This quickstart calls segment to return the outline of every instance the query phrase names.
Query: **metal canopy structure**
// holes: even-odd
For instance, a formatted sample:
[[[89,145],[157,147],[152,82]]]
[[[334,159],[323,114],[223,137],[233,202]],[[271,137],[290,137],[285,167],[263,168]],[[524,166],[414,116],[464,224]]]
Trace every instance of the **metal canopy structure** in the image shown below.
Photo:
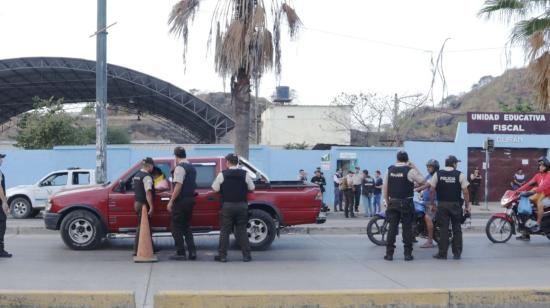
[[[108,103],[112,106],[119,106],[153,115],[170,121],[182,129],[182,134],[186,134],[190,143],[214,143],[234,127],[234,121],[228,116],[210,104],[171,84],[159,79],[127,68],[108,64]],[[10,59],[0,60],[0,124],[8,121],[13,117],[33,109],[33,97],[50,98],[64,98],[64,103],[95,102],[95,79],[96,61],[72,58],[44,57]]]

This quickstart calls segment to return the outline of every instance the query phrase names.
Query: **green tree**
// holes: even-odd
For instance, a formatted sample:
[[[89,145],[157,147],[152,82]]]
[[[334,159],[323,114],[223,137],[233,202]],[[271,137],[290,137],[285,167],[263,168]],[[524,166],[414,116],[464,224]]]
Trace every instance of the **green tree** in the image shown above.
[[[489,18],[496,17],[507,23],[513,22],[514,24],[510,38],[510,44],[522,46],[525,50],[526,58],[529,62],[529,70],[533,75],[534,83],[538,96],[538,104],[541,110],[550,110],[550,14],[550,0],[485,0],[484,4],[478,15]]]
[[[53,98],[45,99],[34,98],[34,110],[24,115],[22,119],[18,124],[18,133],[16,146],[28,149],[49,149],[59,145],[69,145],[82,144],[80,131],[76,129],[75,119],[69,114],[65,112],[62,106],[63,99],[56,99]]]
[[[308,144],[305,142],[301,142],[303,143],[286,143],[288,144],[284,145],[284,149],[289,150],[304,150],[308,149]]]
[[[209,39],[207,45],[210,46],[212,35],[215,35],[214,59],[216,72],[222,77],[231,79],[231,93],[234,104],[235,128],[235,150],[237,154],[248,157],[249,151],[249,142],[251,93],[251,80],[255,81],[256,88],[265,72],[275,67],[275,73],[278,77],[281,72],[281,23],[284,16],[288,22],[290,38],[295,38],[301,25],[301,21],[293,8],[280,0],[271,0],[271,6],[266,8],[263,0],[219,0],[212,17]],[[201,0],[180,0],[174,5],[169,17],[170,32],[183,39],[184,45],[184,63],[188,44],[189,25],[193,20],[198,10]],[[271,13],[273,31],[269,30],[267,12]]]
[[[108,127],[107,134],[107,144],[129,144],[131,141],[131,137],[129,133],[125,129],[117,127]],[[91,144],[95,143],[96,137],[96,128],[92,126],[88,127],[85,127],[80,130],[81,138],[85,144]]]

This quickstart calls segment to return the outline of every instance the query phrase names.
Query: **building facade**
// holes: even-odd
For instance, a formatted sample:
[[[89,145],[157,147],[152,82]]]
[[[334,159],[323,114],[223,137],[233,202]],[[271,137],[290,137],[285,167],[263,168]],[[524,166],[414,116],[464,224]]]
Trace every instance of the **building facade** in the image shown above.
[[[349,145],[351,140],[351,106],[321,106],[287,105],[274,105],[265,110],[261,117],[262,124],[261,135],[261,144],[269,146],[282,147],[290,143],[304,143],[311,147],[317,144],[328,144]]]

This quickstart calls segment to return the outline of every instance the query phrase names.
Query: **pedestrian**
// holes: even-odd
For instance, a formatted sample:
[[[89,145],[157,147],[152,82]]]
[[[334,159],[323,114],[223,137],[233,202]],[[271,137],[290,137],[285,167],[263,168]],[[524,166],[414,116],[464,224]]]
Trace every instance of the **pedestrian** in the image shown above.
[[[170,183],[166,177],[163,172],[159,167],[155,166],[153,169],[152,173],[155,191],[156,192],[161,191],[165,191],[170,190]]]
[[[196,203],[196,179],[197,173],[195,168],[187,159],[185,148],[179,146],[174,149],[174,153],[176,166],[174,170],[173,181],[173,192],[170,200],[167,206],[167,210],[171,213],[171,230],[175,243],[176,250],[175,254],[170,257],[173,260],[187,260],[185,244],[187,246],[189,260],[196,260],[197,257],[193,234],[191,230],[191,222],[193,214],[193,209]]]
[[[0,169],[0,200],[1,204],[0,215],[0,258],[11,258],[12,254],[8,253],[5,249],[5,244],[4,240],[6,229],[6,224],[7,216],[9,213],[9,206],[8,201],[6,195],[6,187],[5,176]],[[0,154],[0,168],[2,165],[3,161],[6,156],[5,154]]]
[[[426,168],[428,173],[426,176],[426,183],[415,190],[421,194],[421,200],[419,203],[424,211],[424,215],[423,219],[426,226],[427,240],[420,248],[434,248],[433,237],[433,219],[436,213],[436,209],[437,203],[435,206],[431,206],[430,200],[431,188],[430,181],[434,174],[439,170],[440,166],[438,161],[434,159],[430,159],[426,164]]]
[[[353,200],[354,192],[353,179],[354,173],[350,170],[347,174],[342,180],[340,186],[340,190],[343,192],[345,201],[344,207],[345,217],[348,218],[350,217],[353,218],[355,217],[354,212],[354,205]]]
[[[365,217],[370,217],[374,216],[375,212],[374,206],[372,201],[373,197],[375,182],[374,178],[369,175],[368,170],[363,170],[362,191],[361,197],[362,201],[361,202],[365,209]]]
[[[381,176],[381,171],[376,169],[375,174],[375,183],[373,195],[373,205],[375,213],[376,214],[381,212],[381,203],[382,191],[384,182]]]
[[[437,206],[436,220],[440,231],[439,252],[432,257],[438,259],[447,259],[447,255],[449,243],[449,221],[452,226],[452,246],[453,258],[457,260],[461,258],[462,248],[462,234],[461,225],[463,214],[461,193],[464,195],[465,210],[468,214],[470,210],[468,186],[469,184],[464,174],[457,170],[457,166],[460,161],[454,155],[449,155],[445,161],[445,168],[436,172],[430,181],[431,188],[430,197],[432,207],[436,198]]]
[[[421,185],[425,184],[425,179],[417,168],[409,159],[407,152],[400,150],[397,154],[397,163],[389,167],[384,181],[385,185],[383,186],[386,210],[386,216],[389,223],[387,241],[385,260],[392,261],[395,247],[396,236],[398,232],[399,223],[401,222],[404,247],[404,257],[405,261],[411,261],[414,259],[412,254],[413,248],[413,235],[412,224],[415,214],[415,210],[413,200],[414,195],[415,183]]]
[[[353,194],[354,200],[354,206],[355,212],[359,212],[359,207],[361,196],[361,189],[363,177],[363,173],[361,171],[359,166],[355,166],[355,172],[353,178],[353,186],[354,196]]]
[[[478,195],[481,185],[482,178],[478,167],[475,167],[474,171],[470,176],[470,184],[469,189],[471,197],[472,203],[472,205],[479,205],[478,197],[480,197]]]
[[[525,175],[523,172],[522,168],[519,168],[514,175],[511,184],[511,186],[513,190],[516,190],[522,186],[526,181]]]
[[[151,243],[153,243],[152,234],[151,217],[154,210],[154,199],[155,191],[152,173],[154,166],[154,162],[152,158],[148,157],[142,160],[142,168],[133,176],[134,198],[134,208],[136,212],[138,220],[134,245],[134,256],[137,256],[138,247],[141,224],[142,208],[144,205],[147,209],[148,218],[151,238]]]
[[[312,176],[311,182],[319,186],[322,196],[321,200],[323,200],[324,192],[325,194],[325,189],[326,181],[320,170],[316,170],[315,172],[315,176],[313,178]],[[324,210],[325,208],[325,206],[323,201],[322,204]]]
[[[340,185],[342,180],[342,169],[338,169],[334,175],[333,177],[334,189],[334,212],[338,212],[338,210],[343,211],[342,205],[343,199],[343,193],[340,189]]]
[[[249,262],[252,260],[248,236],[246,228],[248,221],[248,209],[247,194],[255,189],[254,184],[249,174],[244,170],[238,168],[239,160],[238,156],[234,154],[229,154],[225,157],[227,169],[218,174],[212,186],[213,190],[221,193],[222,203],[222,207],[220,217],[221,228],[219,242],[218,254],[214,259],[219,262],[227,262],[227,252],[229,244],[229,237],[232,231],[235,230],[235,236],[239,243],[243,257],[243,262]]]
[[[306,170],[300,169],[299,172],[297,179],[299,181],[303,182],[304,184],[308,182],[307,173],[304,171]]]

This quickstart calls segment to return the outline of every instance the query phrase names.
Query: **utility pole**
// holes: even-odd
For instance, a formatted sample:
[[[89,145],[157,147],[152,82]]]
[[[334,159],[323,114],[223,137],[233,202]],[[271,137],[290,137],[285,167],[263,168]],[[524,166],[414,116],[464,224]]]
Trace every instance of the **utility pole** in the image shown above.
[[[107,182],[106,142],[107,130],[107,117],[106,113],[107,97],[107,70],[106,49],[107,40],[106,17],[106,0],[97,0],[97,21],[96,44],[96,183],[101,184]]]
[[[494,140],[488,137],[485,141],[483,146],[485,150],[485,176],[484,187],[485,185],[484,193],[484,197],[485,209],[483,209],[489,211],[488,204],[488,197],[489,191],[488,193],[489,185],[489,178],[490,158],[490,154],[494,149]]]

